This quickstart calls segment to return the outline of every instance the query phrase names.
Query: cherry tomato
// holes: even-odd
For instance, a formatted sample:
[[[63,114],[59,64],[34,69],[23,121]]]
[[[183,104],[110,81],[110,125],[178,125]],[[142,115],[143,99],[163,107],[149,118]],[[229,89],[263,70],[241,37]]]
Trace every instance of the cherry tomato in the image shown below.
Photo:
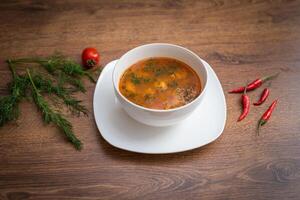
[[[98,65],[100,61],[100,55],[97,50],[98,49],[91,47],[87,47],[89,48],[85,48],[82,53],[82,62],[84,67],[88,69],[89,69]]]

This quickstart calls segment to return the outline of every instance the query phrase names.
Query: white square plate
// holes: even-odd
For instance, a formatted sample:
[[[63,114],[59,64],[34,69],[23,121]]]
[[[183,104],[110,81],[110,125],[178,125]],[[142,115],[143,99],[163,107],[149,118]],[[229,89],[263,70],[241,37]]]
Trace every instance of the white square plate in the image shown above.
[[[93,101],[95,119],[98,129],[105,140],[113,146],[122,149],[139,153],[160,154],[181,152],[197,148],[205,145],[217,139],[223,132],[226,120],[226,102],[222,87],[215,73],[208,63],[202,60],[208,72],[208,76],[207,89],[203,101],[195,111],[186,119],[180,123],[173,126],[165,127],[153,127],[142,124],[129,117],[115,98],[112,80],[112,72],[117,60],[107,64],[103,70],[97,82],[94,94],[94,103]]]

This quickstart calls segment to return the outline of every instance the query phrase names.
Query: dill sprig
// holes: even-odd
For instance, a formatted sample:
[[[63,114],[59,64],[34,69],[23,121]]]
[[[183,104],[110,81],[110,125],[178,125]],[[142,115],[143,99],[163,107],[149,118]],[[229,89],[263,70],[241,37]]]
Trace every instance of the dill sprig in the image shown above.
[[[71,123],[67,120],[60,114],[52,110],[47,102],[44,98],[40,93],[35,84],[28,69],[27,68],[27,72],[31,85],[32,85],[31,90],[32,88],[32,96],[37,106],[41,111],[45,122],[48,123],[52,122],[53,123],[62,130],[62,131],[70,142],[74,145],[76,149],[80,150],[82,148],[82,144],[80,140],[75,136],[73,132]]]
[[[18,106],[21,99],[25,96],[25,92],[28,82],[28,81],[17,74],[14,68],[10,62],[8,60],[8,64],[13,77],[13,81],[11,82],[9,87],[10,93],[10,95],[0,98],[0,126],[3,126],[6,122],[17,119],[19,115],[19,106]]]
[[[82,113],[86,115],[88,115],[88,110],[82,105],[81,104],[82,101],[78,100],[71,96],[70,91],[66,89],[66,88],[62,86],[62,83],[55,85],[51,80],[44,77],[39,74],[35,74],[32,78],[33,81],[35,85],[40,91],[41,92],[45,92],[49,94],[54,94],[58,97],[62,99],[64,103],[68,106],[69,110],[74,114],[79,115]]]
[[[63,84],[67,83],[73,86],[74,86],[74,87],[73,91],[76,92],[76,91],[80,91],[84,93],[86,92],[86,90],[83,83],[81,79],[75,78],[74,78],[71,76],[60,72],[58,73],[59,81],[62,85]]]
[[[73,77],[78,77],[85,76],[88,78],[94,83],[96,82],[94,78],[92,77],[92,73],[89,71],[85,71],[81,66],[81,65],[72,60],[67,58],[61,54],[59,53],[55,53],[54,55],[47,57],[43,58],[39,57],[32,57],[16,59],[15,59],[10,62],[17,63],[23,63],[21,64],[28,63],[33,63],[41,65],[48,72],[53,75],[57,75],[60,71],[61,72],[66,76],[68,77],[65,79],[75,86],[78,85],[82,86],[83,85],[75,81],[71,81],[70,78]]]

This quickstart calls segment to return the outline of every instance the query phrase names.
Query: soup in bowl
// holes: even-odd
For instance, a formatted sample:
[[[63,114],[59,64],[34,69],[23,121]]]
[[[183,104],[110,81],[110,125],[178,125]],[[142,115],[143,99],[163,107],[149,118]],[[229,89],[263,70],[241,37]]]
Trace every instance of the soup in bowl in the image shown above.
[[[174,58],[162,57],[152,57],[137,62],[128,68],[123,74],[119,83],[119,90],[123,96],[124,96],[130,101],[141,106],[152,109],[170,109],[182,106],[194,100],[201,93],[201,86],[200,79],[196,72],[188,65]]]
[[[192,113],[201,102],[204,96],[207,80],[207,71],[200,58],[194,53],[185,48],[176,45],[160,43],[145,45],[132,49],[121,57],[115,66],[113,73],[113,82],[116,97],[126,112],[134,119],[142,123],[153,126],[167,126],[175,124],[184,119]]]

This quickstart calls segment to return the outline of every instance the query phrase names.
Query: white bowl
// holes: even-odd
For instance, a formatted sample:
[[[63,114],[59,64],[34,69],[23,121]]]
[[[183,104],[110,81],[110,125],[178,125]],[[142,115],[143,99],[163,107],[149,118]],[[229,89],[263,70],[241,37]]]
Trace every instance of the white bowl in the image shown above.
[[[189,50],[183,47],[175,45],[162,43],[154,43],[137,47],[131,50],[126,53],[119,59],[114,68],[113,73],[113,82],[115,94],[122,107],[127,113],[130,116],[137,121],[147,125],[160,127],[173,125],[181,121],[191,114],[195,109],[202,101],[204,97],[206,89],[207,79],[207,71],[204,64],[201,60],[196,54]],[[130,101],[120,93],[119,88],[119,82],[121,77],[127,68],[141,60],[150,57],[167,57],[174,58],[183,62],[187,64],[194,69],[194,70],[200,78],[202,90],[199,96],[189,103],[183,106],[172,109],[163,110],[151,109],[138,105]]]

